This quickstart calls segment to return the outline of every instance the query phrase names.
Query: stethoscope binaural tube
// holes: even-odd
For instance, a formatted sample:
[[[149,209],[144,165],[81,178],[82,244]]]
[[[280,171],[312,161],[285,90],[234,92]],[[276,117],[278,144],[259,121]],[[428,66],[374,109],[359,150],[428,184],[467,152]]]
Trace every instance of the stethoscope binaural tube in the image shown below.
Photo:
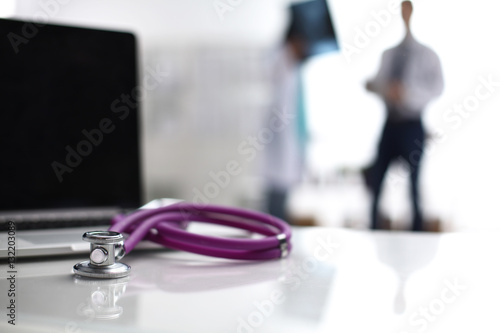
[[[286,222],[267,214],[245,209],[211,205],[199,205],[191,203],[181,202],[167,206],[151,209],[141,209],[125,216],[118,216],[114,218],[108,232],[112,233],[129,234],[121,247],[124,254],[128,253],[142,240],[148,240],[170,248],[205,255],[229,259],[248,260],[265,260],[286,257],[291,249],[291,228]],[[253,238],[241,239],[217,237],[190,233],[186,229],[188,222],[199,222],[227,226],[245,230],[264,236],[260,238]],[[100,271],[99,265],[92,264],[91,260],[90,267]],[[75,264],[74,271],[79,276],[79,271]],[[85,276],[89,277],[86,271]]]

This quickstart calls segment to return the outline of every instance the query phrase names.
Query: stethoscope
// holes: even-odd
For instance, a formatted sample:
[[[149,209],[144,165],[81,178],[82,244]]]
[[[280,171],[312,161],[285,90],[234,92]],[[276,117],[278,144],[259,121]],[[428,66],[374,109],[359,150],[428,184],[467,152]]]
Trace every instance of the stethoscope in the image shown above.
[[[150,209],[139,209],[127,215],[119,215],[113,218],[110,229],[103,231],[94,231],[86,232],[82,237],[84,241],[90,242],[90,256],[89,260],[74,265],[73,270],[76,276],[94,278],[107,279],[128,277],[132,267],[119,261],[127,254],[142,240],[148,240],[172,249],[181,250],[198,254],[230,259],[245,260],[264,260],[287,257],[291,249],[291,228],[286,222],[273,216],[252,210],[222,206],[179,202]],[[219,225],[241,229],[263,236],[258,238],[226,238],[192,233],[186,230],[189,222],[199,222]],[[123,234],[129,235],[126,239]]]

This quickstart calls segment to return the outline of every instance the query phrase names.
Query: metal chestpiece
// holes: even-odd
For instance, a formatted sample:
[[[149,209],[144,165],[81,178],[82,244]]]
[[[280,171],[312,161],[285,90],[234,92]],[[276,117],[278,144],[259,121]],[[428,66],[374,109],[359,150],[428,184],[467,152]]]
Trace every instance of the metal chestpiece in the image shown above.
[[[73,270],[76,275],[85,277],[107,279],[114,279],[128,276],[130,272],[130,266],[116,261],[120,260],[125,254],[123,243],[124,238],[122,234],[112,231],[91,231],[84,234],[82,239],[91,243],[90,250],[90,260],[79,263],[73,266]]]

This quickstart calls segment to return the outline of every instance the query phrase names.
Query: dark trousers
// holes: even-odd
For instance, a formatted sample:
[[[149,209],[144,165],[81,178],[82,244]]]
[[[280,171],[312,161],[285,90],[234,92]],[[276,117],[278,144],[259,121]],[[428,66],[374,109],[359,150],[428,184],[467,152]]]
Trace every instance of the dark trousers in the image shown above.
[[[288,194],[286,190],[279,189],[275,188],[269,188],[266,192],[266,207],[268,213],[285,221],[288,222],[288,216],[286,208],[286,204],[288,196]]]
[[[412,223],[412,231],[423,231],[423,219],[420,205],[418,185],[419,175],[425,137],[421,120],[414,120],[394,121],[388,120],[384,127],[378,149],[378,155],[376,160],[370,171],[369,178],[369,184],[373,193],[373,200],[371,210],[371,229],[380,229],[379,212],[379,202],[383,180],[391,162],[395,160],[402,160],[407,163],[408,169],[410,173],[411,186],[410,190],[411,196],[413,214]]]

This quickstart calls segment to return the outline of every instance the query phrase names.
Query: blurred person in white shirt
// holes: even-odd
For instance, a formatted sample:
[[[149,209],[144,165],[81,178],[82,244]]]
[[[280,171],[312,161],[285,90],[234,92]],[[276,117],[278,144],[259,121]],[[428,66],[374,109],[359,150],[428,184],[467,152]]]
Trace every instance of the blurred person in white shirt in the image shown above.
[[[382,98],[386,106],[387,116],[378,148],[378,154],[374,163],[370,168],[367,175],[368,183],[373,195],[371,214],[371,229],[381,229],[381,223],[379,213],[379,204],[382,182],[391,162],[398,159],[406,162],[409,168],[411,184],[411,197],[413,214],[412,221],[412,231],[424,231],[423,215],[421,210],[418,185],[421,161],[425,142],[425,131],[422,124],[421,116],[427,104],[442,93],[443,87],[443,76],[439,58],[433,50],[417,41],[412,34],[410,27],[410,21],[413,10],[412,1],[403,1],[401,5],[403,22],[405,23],[406,35],[400,44],[393,48],[386,50],[383,54],[380,68],[375,78],[367,82],[366,86],[367,90],[377,94]]]

